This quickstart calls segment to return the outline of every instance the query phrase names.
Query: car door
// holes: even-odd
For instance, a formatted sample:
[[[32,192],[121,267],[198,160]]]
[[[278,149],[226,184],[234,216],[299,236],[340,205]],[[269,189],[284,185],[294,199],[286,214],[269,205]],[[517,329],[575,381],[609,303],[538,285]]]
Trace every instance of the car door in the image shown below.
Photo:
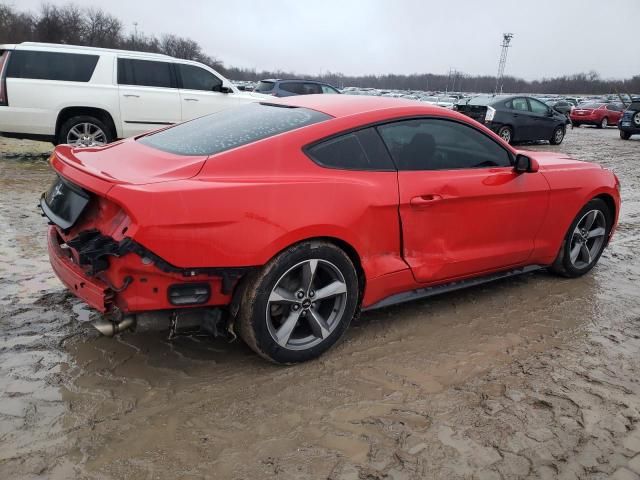
[[[608,121],[609,125],[617,125],[619,121],[622,114],[622,108],[614,103],[606,105]]]
[[[145,60],[120,57],[117,63],[117,74],[121,117],[123,134],[127,137],[140,134],[144,132],[181,121],[181,112],[180,97],[174,72],[171,63],[163,61]]]
[[[529,97],[528,100],[531,112],[530,115],[533,120],[529,140],[547,140],[551,138],[558,123],[558,121],[553,114],[552,109],[542,102],[534,98]]]
[[[439,282],[502,269],[525,263],[532,253],[536,235],[546,215],[548,207],[549,186],[540,173],[516,174],[512,166],[512,153],[484,132],[462,123],[441,119],[427,118],[400,121],[379,126],[378,130],[398,167],[399,207],[402,226],[403,256],[411,268],[416,281],[426,283]]]
[[[232,93],[223,92],[223,80],[213,73],[199,66],[188,64],[177,63],[176,65],[178,75],[180,90],[180,96],[182,108],[182,120],[184,121],[219,111],[237,104],[246,102],[247,100],[242,99]]]
[[[519,141],[527,140],[531,139],[533,128],[533,120],[530,114],[530,110],[529,105],[525,97],[516,97],[506,102],[505,105],[510,114],[513,130],[514,140]]]

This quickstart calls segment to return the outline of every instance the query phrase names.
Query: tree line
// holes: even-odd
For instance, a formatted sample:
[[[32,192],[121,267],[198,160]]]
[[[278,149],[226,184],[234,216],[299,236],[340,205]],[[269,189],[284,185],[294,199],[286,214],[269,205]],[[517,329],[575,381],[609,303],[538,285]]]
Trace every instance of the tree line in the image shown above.
[[[236,80],[255,81],[266,78],[308,78],[330,83],[339,87],[352,86],[388,89],[443,91],[494,92],[497,77],[472,75],[456,72],[442,75],[429,73],[406,75],[395,74],[350,76],[328,72],[318,75],[303,75],[285,71],[259,71],[228,66],[203,51],[201,46],[192,39],[171,34],[147,35],[125,30],[123,22],[118,18],[98,8],[85,8],[70,4],[59,6],[44,3],[37,12],[21,11],[7,4],[0,3],[0,43],[20,43],[26,41],[57,43],[162,53],[180,58],[198,61],[214,68],[229,78]],[[503,91],[516,93],[521,92],[547,94],[561,94],[578,93],[582,94],[625,93],[640,93],[640,74],[626,80],[612,80],[600,78],[598,72],[589,72],[531,81],[511,76],[503,77]]]

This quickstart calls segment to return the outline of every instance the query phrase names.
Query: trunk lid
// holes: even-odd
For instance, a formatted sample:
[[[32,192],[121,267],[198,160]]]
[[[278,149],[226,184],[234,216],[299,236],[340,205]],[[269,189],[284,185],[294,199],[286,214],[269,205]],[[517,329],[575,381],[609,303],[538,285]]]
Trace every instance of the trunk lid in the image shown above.
[[[486,105],[478,105],[458,104],[455,109],[459,112],[481,123],[485,122],[487,107]]]
[[[90,175],[112,183],[132,184],[138,185],[188,179],[193,177],[199,173],[208,156],[182,156],[162,151],[143,145],[133,139],[123,141],[100,147],[80,148],[75,148],[69,145],[59,145],[55,150],[54,155],[64,163]]]

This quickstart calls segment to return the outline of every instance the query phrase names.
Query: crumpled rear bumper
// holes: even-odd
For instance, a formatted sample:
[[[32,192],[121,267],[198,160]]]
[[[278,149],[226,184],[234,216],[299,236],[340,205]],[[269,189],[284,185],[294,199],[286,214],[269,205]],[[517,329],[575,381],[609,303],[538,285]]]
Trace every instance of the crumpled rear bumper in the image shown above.
[[[88,277],[81,268],[74,263],[70,253],[65,251],[61,245],[61,240],[54,226],[49,226],[48,233],[48,249],[50,262],[56,275],[68,289],[91,306],[101,312],[105,312],[109,309],[109,305],[112,297],[109,287],[103,282],[95,278]]]

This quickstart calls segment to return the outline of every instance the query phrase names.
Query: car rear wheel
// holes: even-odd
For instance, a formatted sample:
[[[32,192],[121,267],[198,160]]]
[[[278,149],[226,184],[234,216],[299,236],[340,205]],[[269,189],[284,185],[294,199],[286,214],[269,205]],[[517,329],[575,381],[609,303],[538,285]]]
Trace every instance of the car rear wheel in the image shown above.
[[[267,359],[279,364],[293,364],[316,358],[336,343],[346,330],[358,310],[360,300],[358,278],[354,265],[347,254],[332,243],[320,241],[311,241],[293,246],[278,255],[248,281],[243,293],[238,320],[239,335],[255,352]]]
[[[60,128],[57,140],[57,144],[69,144],[78,147],[91,147],[104,145],[111,142],[115,139],[109,128],[98,118],[91,116],[82,115],[72,117],[65,121]]]
[[[578,122],[573,122],[572,124],[574,128],[579,128],[581,124]]]
[[[630,132],[620,131],[620,138],[624,140],[629,140],[631,136]]]
[[[563,141],[565,134],[565,128],[561,126],[558,126],[554,131],[552,136],[550,140],[550,144],[553,145],[559,145]]]
[[[601,121],[598,126],[598,128],[607,128],[608,126],[608,121],[607,117],[604,117]]]
[[[506,126],[502,126],[498,131],[498,135],[506,142],[511,143],[513,136],[513,131],[510,127]]]
[[[600,199],[593,199],[584,206],[573,221],[566,235],[557,258],[551,267],[552,271],[560,275],[571,278],[583,275],[592,269],[599,259],[607,243],[607,239],[612,223],[612,214],[604,201]]]

